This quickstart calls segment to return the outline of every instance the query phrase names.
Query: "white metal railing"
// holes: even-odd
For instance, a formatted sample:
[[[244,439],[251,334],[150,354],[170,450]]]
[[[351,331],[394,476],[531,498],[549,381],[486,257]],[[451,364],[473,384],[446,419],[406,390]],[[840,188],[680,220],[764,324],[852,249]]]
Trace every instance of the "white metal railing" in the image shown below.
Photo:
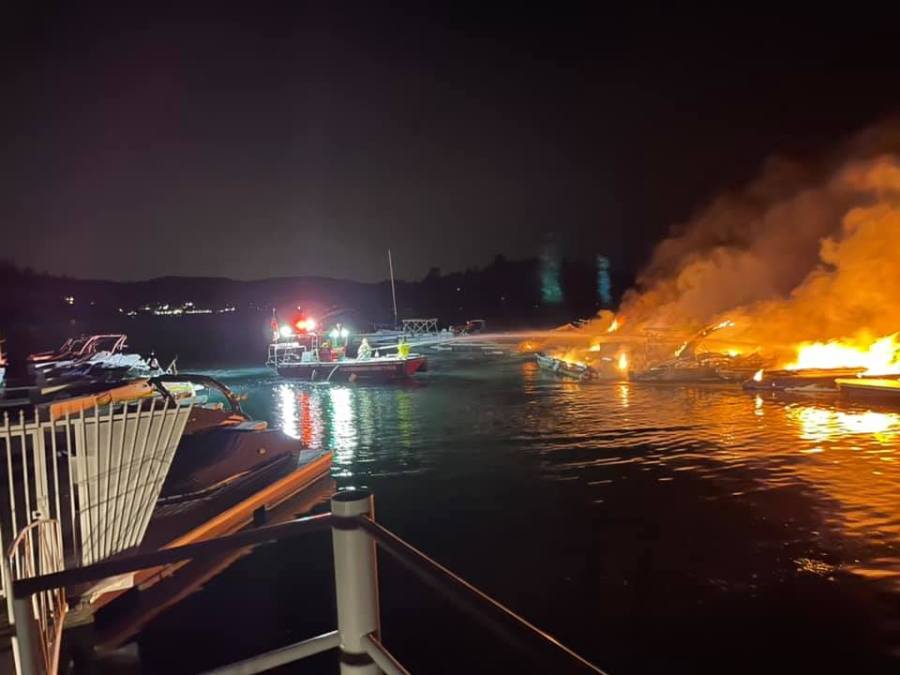
[[[2,594],[6,597],[8,619],[21,639],[13,639],[13,654],[17,672],[23,672],[23,664],[40,662],[41,672],[57,673],[64,618],[68,609],[64,588],[45,589],[21,604],[16,614],[10,589],[14,582],[91,564],[140,544],[191,411],[191,404],[156,396],[100,406],[97,398],[76,399],[73,410],[35,407],[28,417],[24,410],[12,418],[5,412],[0,420],[0,551],[5,540],[13,542],[2,557]]]
[[[60,551],[66,567],[90,564],[137,545],[142,539],[166,475],[188,419],[192,405],[155,397],[99,407],[96,401],[88,408],[59,414],[51,420],[50,410],[35,408],[29,416],[23,411],[12,418],[5,412],[0,420],[0,541],[13,541],[22,530],[37,522],[50,519],[58,522]],[[15,578],[19,570],[12,569]]]

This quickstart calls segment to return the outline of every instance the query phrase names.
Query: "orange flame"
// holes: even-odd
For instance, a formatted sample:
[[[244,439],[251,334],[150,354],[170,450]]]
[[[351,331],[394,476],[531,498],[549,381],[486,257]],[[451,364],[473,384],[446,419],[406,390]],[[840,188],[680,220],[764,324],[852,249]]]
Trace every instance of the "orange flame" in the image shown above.
[[[867,375],[900,374],[900,345],[897,341],[898,334],[894,333],[874,341],[834,340],[826,342],[811,342],[801,343],[798,348],[796,360],[785,367],[790,370],[796,370],[812,368],[864,368]]]
[[[617,366],[619,370],[623,372],[627,372],[629,365],[629,361],[627,353],[623,352],[619,354],[617,361]]]

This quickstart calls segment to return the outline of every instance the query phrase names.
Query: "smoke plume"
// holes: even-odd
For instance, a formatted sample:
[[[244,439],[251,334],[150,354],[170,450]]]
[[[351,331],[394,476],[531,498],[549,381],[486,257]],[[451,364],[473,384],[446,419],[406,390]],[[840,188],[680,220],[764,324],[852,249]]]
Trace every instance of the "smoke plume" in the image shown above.
[[[900,127],[896,122],[870,129],[840,147],[833,156],[814,165],[770,159],[759,178],[743,188],[717,198],[688,223],[677,228],[656,249],[636,288],[626,294],[619,314],[630,330],[665,328],[690,330],[730,318],[735,325],[716,337],[757,344],[776,353],[800,341],[850,338],[860,340],[897,332],[900,323]]]

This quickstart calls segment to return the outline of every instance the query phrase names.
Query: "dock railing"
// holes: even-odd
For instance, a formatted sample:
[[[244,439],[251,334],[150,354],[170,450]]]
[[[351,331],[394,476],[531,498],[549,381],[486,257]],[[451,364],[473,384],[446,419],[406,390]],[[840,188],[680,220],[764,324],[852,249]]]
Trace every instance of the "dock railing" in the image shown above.
[[[134,572],[141,569],[218,556],[236,550],[330,529],[332,534],[337,623],[335,630],[209,671],[218,675],[247,675],[264,671],[333,649],[340,649],[340,675],[404,675],[409,672],[380,641],[377,547],[441,593],[463,603],[473,618],[507,642],[529,650],[531,656],[552,654],[564,664],[546,672],[583,672],[604,673],[601,669],[516,613],[432,559],[375,521],[373,496],[364,491],[343,491],[332,497],[331,512],[247,530],[231,535],[149,553],[103,561],[75,569],[49,573],[13,581],[12,606],[14,618],[13,645],[19,655],[18,675],[36,675],[43,672],[31,599],[39,594]]]

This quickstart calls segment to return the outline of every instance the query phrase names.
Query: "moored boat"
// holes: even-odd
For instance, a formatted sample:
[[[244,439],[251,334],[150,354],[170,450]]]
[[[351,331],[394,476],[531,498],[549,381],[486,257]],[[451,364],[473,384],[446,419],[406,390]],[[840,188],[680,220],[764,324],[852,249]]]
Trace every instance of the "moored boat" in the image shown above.
[[[838,388],[836,381],[840,378],[851,378],[862,373],[865,369],[859,368],[817,368],[813,369],[759,371],[755,376],[743,383],[743,388],[749,390],[776,391],[812,391],[814,386],[817,394],[826,391],[837,392]]]
[[[889,378],[838,378],[835,382],[841,393],[852,399],[883,402],[888,403],[900,404],[900,380]]]

